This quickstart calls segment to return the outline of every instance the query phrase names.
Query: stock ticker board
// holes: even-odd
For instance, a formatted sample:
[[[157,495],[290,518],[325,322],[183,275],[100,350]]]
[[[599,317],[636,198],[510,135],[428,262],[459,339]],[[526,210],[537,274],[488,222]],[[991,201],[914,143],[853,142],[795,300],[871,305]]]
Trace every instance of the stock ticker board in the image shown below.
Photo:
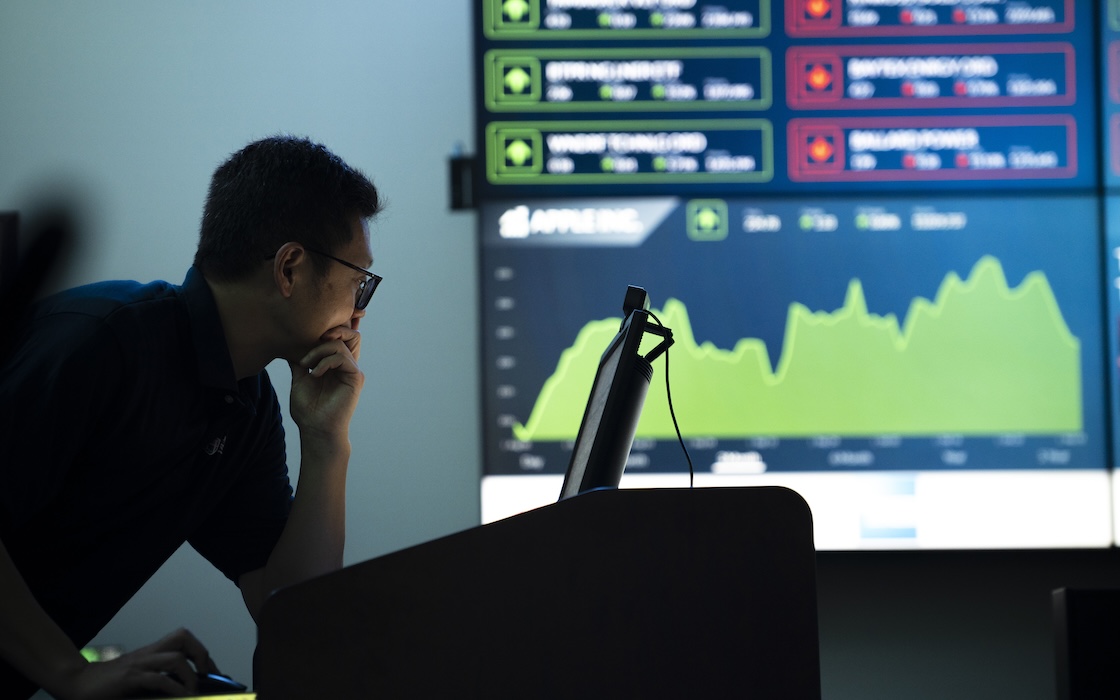
[[[1042,0],[491,0],[475,6],[477,195],[479,207],[485,475],[560,474],[567,464],[594,366],[618,317],[626,284],[647,286],[655,310],[674,331],[672,391],[684,437],[703,473],[745,459],[764,471],[1107,470],[1115,444],[1117,330],[1120,310],[1120,205],[1110,189],[1120,182],[1120,3]],[[683,469],[658,366],[627,471],[678,472]]]
[[[482,4],[477,41],[483,196],[645,194],[696,191],[731,193],[794,192],[841,188],[920,189],[960,187],[962,182],[995,187],[1091,187],[1096,177],[1094,109],[1096,19],[1092,3],[1069,0],[936,0],[744,0],[707,3],[694,0],[494,0]]]

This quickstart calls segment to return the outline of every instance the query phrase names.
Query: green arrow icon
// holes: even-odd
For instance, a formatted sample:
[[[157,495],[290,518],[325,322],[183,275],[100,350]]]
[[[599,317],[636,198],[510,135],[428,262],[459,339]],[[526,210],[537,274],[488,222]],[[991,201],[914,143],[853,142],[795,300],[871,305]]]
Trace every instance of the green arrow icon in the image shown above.
[[[531,84],[532,80],[530,75],[522,67],[514,67],[505,74],[504,81],[505,85],[510,92],[521,94]]]
[[[687,233],[689,238],[694,241],[711,242],[725,240],[728,233],[728,214],[726,201],[714,200],[691,200],[687,206]]]
[[[601,85],[599,89],[599,95],[602,100],[611,100],[613,93],[613,88],[609,85]]]
[[[521,139],[516,139],[507,145],[505,151],[506,159],[516,166],[522,166],[532,158],[532,148]]]
[[[661,156],[655,156],[652,163],[654,170],[659,171],[665,171],[667,167],[667,162],[665,157]]]
[[[715,231],[720,225],[720,216],[715,210],[709,207],[704,207],[697,212],[695,220],[697,227],[702,231]]]
[[[610,172],[614,170],[614,163],[613,158],[608,156],[601,159],[601,169],[605,172]]]
[[[506,0],[503,3],[503,13],[507,16],[514,22],[519,22],[529,14],[530,8],[529,3],[525,0]]]

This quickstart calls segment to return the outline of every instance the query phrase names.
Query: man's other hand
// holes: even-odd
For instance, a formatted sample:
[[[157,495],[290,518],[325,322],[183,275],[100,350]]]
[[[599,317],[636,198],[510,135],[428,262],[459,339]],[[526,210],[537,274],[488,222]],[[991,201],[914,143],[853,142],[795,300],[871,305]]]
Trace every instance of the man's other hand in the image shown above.
[[[197,675],[219,672],[205,647],[187,629],[179,629],[155,643],[128,653],[110,661],[88,663],[67,677],[59,697],[69,700],[114,700],[125,697],[189,696],[197,691]]]

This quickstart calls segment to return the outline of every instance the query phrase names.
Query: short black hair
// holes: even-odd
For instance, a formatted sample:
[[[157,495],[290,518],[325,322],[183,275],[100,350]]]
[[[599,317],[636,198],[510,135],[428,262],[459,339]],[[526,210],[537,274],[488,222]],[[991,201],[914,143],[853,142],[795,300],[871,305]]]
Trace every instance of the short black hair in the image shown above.
[[[202,218],[199,244],[194,260],[195,267],[208,278],[224,281],[243,279],[286,242],[296,241],[331,254],[351,240],[353,219],[369,219],[381,211],[383,204],[374,185],[364,174],[348,165],[322,145],[301,137],[275,136],[250,143],[217,168],[212,178]],[[324,267],[328,263],[313,256],[314,264]]]

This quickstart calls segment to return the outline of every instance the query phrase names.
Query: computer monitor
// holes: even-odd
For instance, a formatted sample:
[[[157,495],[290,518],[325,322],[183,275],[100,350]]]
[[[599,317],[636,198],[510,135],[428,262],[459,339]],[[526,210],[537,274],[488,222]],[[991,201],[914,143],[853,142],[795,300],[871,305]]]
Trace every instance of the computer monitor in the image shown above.
[[[560,500],[598,488],[616,488],[619,484],[636,434],[638,423],[653,373],[651,361],[673,342],[666,329],[649,325],[649,301],[645,289],[629,285],[624,302],[624,317],[620,328],[601,357],[561,489]],[[640,346],[646,331],[662,336],[665,340],[646,356],[640,355]]]

